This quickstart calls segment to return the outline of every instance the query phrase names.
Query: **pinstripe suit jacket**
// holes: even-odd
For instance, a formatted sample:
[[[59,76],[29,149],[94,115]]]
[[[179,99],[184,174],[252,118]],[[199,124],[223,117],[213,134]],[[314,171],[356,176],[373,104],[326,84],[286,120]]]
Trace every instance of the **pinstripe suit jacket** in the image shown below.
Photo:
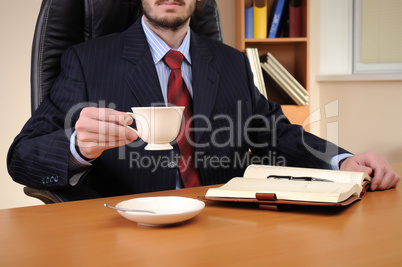
[[[291,125],[283,114],[279,105],[268,101],[259,94],[253,83],[252,74],[246,56],[238,51],[219,42],[192,33],[190,46],[192,62],[194,115],[198,118],[194,120],[197,162],[203,185],[222,183],[235,176],[241,176],[248,164],[255,163],[322,168],[328,168],[328,158],[345,151],[315,136],[304,132],[300,126]],[[62,72],[54,85],[48,98],[44,100],[32,117],[26,124],[11,146],[8,157],[8,166],[9,172],[15,181],[32,187],[54,189],[69,186],[69,142],[69,138],[79,114],[79,109],[88,105],[113,108],[122,111],[130,111],[131,106],[147,106],[164,102],[156,71],[146,39],[139,20],[125,32],[107,36],[72,47],[65,52],[62,59]],[[174,163],[178,155],[177,147],[171,151],[145,151],[143,142],[138,140],[126,146],[105,151],[87,171],[85,182],[104,196],[174,189],[177,169]],[[327,152],[320,154],[320,159],[316,157],[317,151]],[[252,154],[248,153],[250,147]]]

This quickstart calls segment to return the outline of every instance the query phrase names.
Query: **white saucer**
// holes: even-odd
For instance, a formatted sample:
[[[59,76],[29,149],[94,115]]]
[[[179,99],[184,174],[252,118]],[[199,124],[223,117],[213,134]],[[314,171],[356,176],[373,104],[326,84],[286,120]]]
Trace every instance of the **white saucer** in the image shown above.
[[[168,196],[164,197],[156,197],[136,198],[121,202],[116,205],[116,207],[121,208],[144,210],[149,210],[155,212],[155,214],[138,212],[117,211],[124,217],[141,224],[154,226],[172,224],[182,222],[191,219],[200,213],[205,206],[204,202],[195,199],[182,197]]]

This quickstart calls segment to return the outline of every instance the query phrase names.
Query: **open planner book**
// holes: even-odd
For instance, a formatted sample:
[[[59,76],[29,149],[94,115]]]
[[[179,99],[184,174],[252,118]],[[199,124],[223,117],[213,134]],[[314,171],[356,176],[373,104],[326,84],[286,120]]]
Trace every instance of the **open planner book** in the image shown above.
[[[204,199],[227,201],[256,202],[270,204],[323,205],[327,205],[344,206],[362,198],[367,190],[371,179],[367,173],[361,172],[351,172],[331,170],[300,168],[257,165],[250,165],[246,170],[243,177],[235,177],[222,186],[209,189],[206,194]]]

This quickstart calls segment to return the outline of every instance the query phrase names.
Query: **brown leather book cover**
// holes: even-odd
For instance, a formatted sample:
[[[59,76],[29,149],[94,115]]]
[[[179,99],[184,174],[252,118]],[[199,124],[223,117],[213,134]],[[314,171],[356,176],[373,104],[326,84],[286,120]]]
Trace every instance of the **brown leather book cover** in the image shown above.
[[[200,199],[215,201],[232,202],[253,203],[257,203],[261,209],[272,210],[281,210],[282,208],[286,208],[286,206],[305,206],[340,207],[347,206],[357,201],[362,199],[365,195],[367,191],[370,186],[371,182],[364,182],[362,190],[359,196],[354,195],[343,201],[338,203],[318,202],[297,201],[289,200],[277,200],[275,194],[257,193],[255,199],[237,198],[227,198],[211,197],[199,196]]]

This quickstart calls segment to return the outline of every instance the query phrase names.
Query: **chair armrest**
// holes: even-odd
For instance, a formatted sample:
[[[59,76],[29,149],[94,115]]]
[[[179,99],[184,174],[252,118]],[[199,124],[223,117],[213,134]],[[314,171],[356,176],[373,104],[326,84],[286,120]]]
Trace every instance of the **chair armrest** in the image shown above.
[[[64,202],[80,200],[91,199],[96,198],[100,198],[101,196],[90,188],[82,184],[81,185],[68,188],[64,189],[56,190],[52,191],[40,189],[36,189],[29,187],[24,187],[24,193],[28,196],[36,198],[47,204]]]

